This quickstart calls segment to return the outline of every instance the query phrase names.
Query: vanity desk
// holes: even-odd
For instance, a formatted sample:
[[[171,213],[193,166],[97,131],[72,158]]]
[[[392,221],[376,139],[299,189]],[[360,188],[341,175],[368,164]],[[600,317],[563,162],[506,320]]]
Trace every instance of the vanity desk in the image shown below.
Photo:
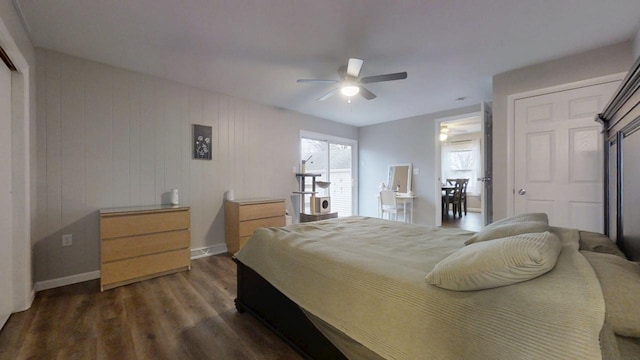
[[[415,199],[417,199],[416,195],[411,195],[407,193],[397,193],[396,198],[397,204],[403,206],[405,210],[404,219],[403,217],[404,222],[408,222],[413,223],[413,204]],[[381,199],[379,194],[378,197],[378,217],[382,218],[382,204]]]
[[[404,207],[404,214],[403,218],[404,222],[409,222],[413,223],[413,204],[416,197],[412,191],[412,184],[413,166],[409,162],[408,164],[399,164],[389,165],[386,185],[386,188],[396,191],[396,202],[398,207]],[[379,217],[382,217],[382,202],[379,193],[378,195],[378,213]]]

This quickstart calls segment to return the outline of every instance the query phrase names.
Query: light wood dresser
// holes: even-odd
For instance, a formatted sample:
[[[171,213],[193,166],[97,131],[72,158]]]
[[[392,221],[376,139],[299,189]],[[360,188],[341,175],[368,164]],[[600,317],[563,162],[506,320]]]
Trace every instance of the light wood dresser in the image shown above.
[[[143,280],[176,272],[190,269],[190,208],[170,205],[149,206],[101,209],[100,214],[101,260],[101,291]]]
[[[266,227],[278,227],[285,226],[285,199],[249,199],[247,200],[241,200],[225,201],[225,235],[228,252],[234,254],[241,249],[257,228]]]

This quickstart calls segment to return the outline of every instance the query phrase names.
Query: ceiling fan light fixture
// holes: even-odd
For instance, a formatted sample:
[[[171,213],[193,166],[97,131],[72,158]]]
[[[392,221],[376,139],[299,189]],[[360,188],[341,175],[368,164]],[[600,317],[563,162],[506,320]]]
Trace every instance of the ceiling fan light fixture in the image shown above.
[[[350,97],[354,96],[359,93],[360,89],[358,86],[354,85],[346,85],[348,86],[343,86],[341,89],[341,93],[346,96],[349,97]]]

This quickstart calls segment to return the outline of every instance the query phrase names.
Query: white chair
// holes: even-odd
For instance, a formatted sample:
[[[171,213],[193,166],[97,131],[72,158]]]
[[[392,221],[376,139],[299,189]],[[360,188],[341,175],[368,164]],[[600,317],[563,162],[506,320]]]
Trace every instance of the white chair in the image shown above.
[[[399,207],[397,203],[396,192],[392,191],[385,190],[380,192],[380,202],[381,216],[384,220],[384,215],[388,213],[388,219],[391,220],[391,215],[394,214],[394,221],[398,221],[398,213],[402,213],[403,219],[406,217],[404,207]]]

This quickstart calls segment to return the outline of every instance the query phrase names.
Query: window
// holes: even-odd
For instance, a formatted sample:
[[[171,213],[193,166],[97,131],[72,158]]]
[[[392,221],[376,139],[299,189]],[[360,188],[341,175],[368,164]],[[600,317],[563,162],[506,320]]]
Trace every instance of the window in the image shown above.
[[[351,216],[357,213],[355,198],[356,196],[355,186],[357,182],[355,178],[355,169],[357,149],[357,144],[355,140],[331,137],[326,135],[302,132],[301,137],[301,160],[308,160],[305,165],[307,173],[316,173],[322,175],[315,179],[332,183],[327,190],[316,188],[317,196],[331,196],[331,212],[338,212],[339,217]],[[310,209],[309,204],[310,198],[306,197],[303,211],[308,213]],[[311,189],[311,178],[306,178],[306,188]]]
[[[442,179],[448,179],[465,178],[470,179],[466,190],[471,195],[480,195],[480,188],[477,179],[480,172],[480,142],[478,139],[447,143],[443,143],[442,148]]]

